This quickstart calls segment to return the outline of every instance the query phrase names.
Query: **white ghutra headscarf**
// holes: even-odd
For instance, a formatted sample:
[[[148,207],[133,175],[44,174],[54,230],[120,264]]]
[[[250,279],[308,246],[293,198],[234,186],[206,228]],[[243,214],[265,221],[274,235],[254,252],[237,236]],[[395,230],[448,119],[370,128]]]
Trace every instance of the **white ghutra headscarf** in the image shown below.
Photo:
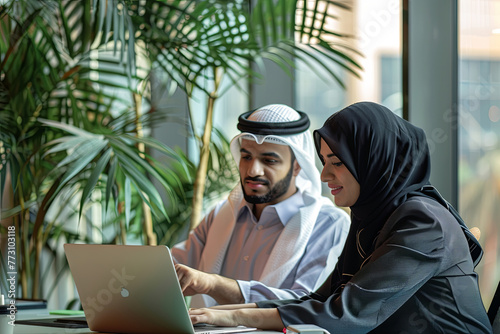
[[[243,132],[232,139],[230,147],[234,159],[239,165],[240,157],[241,140],[246,139],[253,140],[260,144],[267,142],[276,144],[287,145],[292,149],[297,160],[301,168],[300,172],[296,179],[296,186],[303,192],[308,192],[313,195],[319,196],[321,193],[321,184],[319,172],[315,165],[315,161],[316,153],[313,139],[311,134],[308,130],[309,124],[309,119],[305,113],[300,113],[285,105],[279,104],[272,104],[260,108],[252,112],[246,113],[240,116],[238,127]]]

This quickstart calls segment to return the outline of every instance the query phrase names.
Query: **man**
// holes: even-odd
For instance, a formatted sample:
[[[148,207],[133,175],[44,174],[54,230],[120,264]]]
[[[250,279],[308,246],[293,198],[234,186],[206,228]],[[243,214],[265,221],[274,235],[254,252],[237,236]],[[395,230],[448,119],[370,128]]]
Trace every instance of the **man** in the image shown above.
[[[196,295],[190,304],[194,307],[211,306],[217,304],[249,303],[262,300],[298,298],[317,288],[332,271],[341,252],[349,229],[349,216],[343,211],[335,207],[329,199],[321,196],[320,176],[315,164],[315,150],[311,134],[308,130],[309,120],[305,113],[298,112],[285,105],[273,104],[239,116],[238,130],[243,131],[231,141],[231,152],[239,167],[241,184],[234,188],[228,198],[217,205],[190,234],[187,240],[175,246],[172,250],[181,287],[186,296]]]

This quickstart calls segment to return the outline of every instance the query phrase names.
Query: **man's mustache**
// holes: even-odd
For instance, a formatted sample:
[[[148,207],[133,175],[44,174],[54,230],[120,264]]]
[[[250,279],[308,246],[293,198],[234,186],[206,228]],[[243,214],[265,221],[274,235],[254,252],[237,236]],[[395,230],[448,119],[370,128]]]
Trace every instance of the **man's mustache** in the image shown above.
[[[257,177],[247,177],[243,180],[245,181],[249,181],[263,183],[261,184],[268,185],[269,183],[270,182],[264,179],[261,179]]]

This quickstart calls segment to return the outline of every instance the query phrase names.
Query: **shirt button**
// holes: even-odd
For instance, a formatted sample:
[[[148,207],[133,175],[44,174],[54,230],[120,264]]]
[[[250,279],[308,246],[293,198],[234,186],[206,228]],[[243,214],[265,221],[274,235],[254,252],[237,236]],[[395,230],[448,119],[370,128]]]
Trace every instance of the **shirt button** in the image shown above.
[[[249,260],[249,256],[248,255],[243,257],[244,261],[248,261]]]
[[[262,230],[263,228],[263,226],[262,225],[258,225],[257,228],[258,230]]]

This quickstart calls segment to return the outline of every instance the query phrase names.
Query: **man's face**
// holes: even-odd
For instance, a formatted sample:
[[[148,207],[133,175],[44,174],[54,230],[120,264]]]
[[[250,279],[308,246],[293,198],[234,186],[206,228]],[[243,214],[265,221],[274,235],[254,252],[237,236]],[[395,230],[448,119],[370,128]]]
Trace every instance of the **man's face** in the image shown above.
[[[246,201],[255,204],[275,204],[289,197],[294,194],[296,190],[295,183],[295,176],[299,174],[300,168],[296,160],[292,161],[292,153],[289,146],[269,143],[256,144],[256,141],[243,139],[241,143],[241,147],[240,151],[241,155],[239,166],[240,177],[244,195]]]

